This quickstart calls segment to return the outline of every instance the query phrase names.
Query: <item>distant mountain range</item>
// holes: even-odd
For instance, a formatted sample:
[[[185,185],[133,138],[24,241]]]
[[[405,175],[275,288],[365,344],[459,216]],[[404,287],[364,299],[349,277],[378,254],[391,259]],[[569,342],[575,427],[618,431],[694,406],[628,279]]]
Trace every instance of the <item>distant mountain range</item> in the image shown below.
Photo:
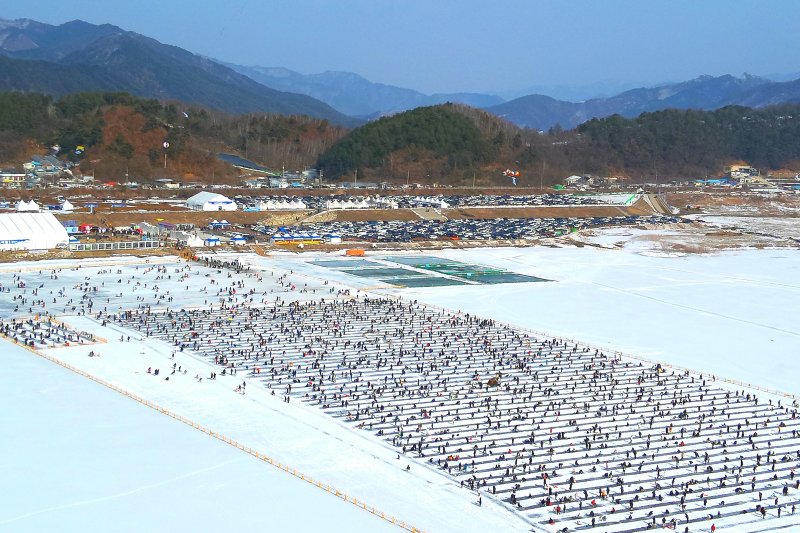
[[[741,77],[726,75],[717,77],[703,76],[689,81],[650,88],[641,88],[629,90],[612,97],[593,99],[582,102],[568,102],[541,95],[526,96],[494,106],[485,109],[522,127],[547,129],[557,124],[566,129],[572,128],[588,120],[617,114],[631,118],[643,113],[667,109],[694,109],[711,110],[730,105],[741,105],[757,108],[775,104],[800,102],[800,80],[779,82],[746,74]]]
[[[539,94],[534,94],[507,101],[498,96],[475,93],[457,93],[426,95],[415,90],[371,82],[356,74],[343,72],[326,72],[318,74],[304,75],[281,67],[250,67],[228,64],[232,69],[274,89],[305,94],[326,102],[340,112],[365,119],[369,119],[410,109],[447,102],[461,103],[486,110],[522,127],[546,130],[558,124],[567,130],[593,118],[600,118],[616,114],[631,118],[643,113],[671,108],[711,110],[734,104],[755,107],[800,101],[800,81],[778,82],[746,74],[740,77],[726,75],[717,77],[703,76],[689,81],[650,88],[634,88],[606,98],[595,98],[580,102],[565,101]]]
[[[475,93],[444,93],[428,95],[415,90],[372,82],[355,73],[330,71],[316,74],[306,75],[281,67],[266,67],[225,64],[232,69],[274,89],[308,95],[327,103],[342,113],[356,117],[371,118],[424,106],[428,106],[448,102],[460,103],[479,108],[502,104],[505,100],[499,96]]]
[[[305,75],[283,68],[225,64],[108,24],[96,25],[78,20],[55,26],[25,19],[9,21],[0,19],[0,91],[18,90],[43,92],[57,96],[80,91],[125,91],[142,97],[179,100],[233,113],[258,112],[303,115],[327,119],[336,124],[353,126],[374,118],[418,107],[453,102],[484,109],[522,127],[546,130],[556,125],[569,129],[591,119],[617,114],[627,117],[669,108],[711,110],[733,104],[758,107],[775,104],[800,102],[800,80],[774,81],[754,76],[702,76],[693,80],[650,88],[629,89],[614,96],[576,102],[535,94],[505,101],[500,96],[475,93],[424,94],[416,90],[372,82],[356,74],[344,72],[327,72]]]
[[[356,121],[320,101],[305,95],[283,92],[269,88],[225,66],[177,47],[163,44],[153,39],[109,25],[95,25],[81,21],[73,21],[57,26],[26,20],[0,21],[0,63],[0,90],[40,91],[57,96],[78,91],[114,90],[127,92],[144,97],[179,100],[235,113],[257,112],[306,115],[327,119],[338,124],[355,125]]]
[[[560,100],[578,102],[596,98],[606,98],[635,88],[655,85],[641,81],[627,80],[600,80],[591,82],[567,84],[563,83],[557,84],[549,84],[545,83],[530,85],[522,89],[503,91],[497,94],[506,101],[534,94],[548,96]],[[669,83],[665,80],[663,84]]]

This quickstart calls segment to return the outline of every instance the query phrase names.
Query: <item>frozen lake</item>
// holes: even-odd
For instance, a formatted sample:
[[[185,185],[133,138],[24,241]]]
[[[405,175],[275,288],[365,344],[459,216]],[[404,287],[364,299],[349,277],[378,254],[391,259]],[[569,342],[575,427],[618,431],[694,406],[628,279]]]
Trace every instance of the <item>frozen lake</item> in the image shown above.
[[[178,356],[190,374],[167,384],[143,372],[148,366],[165,367],[171,362],[171,345],[132,334],[131,342],[119,340],[132,332],[78,315],[93,300],[92,313],[130,308],[203,307],[244,303],[263,306],[275,301],[358,296],[362,293],[400,297],[473,314],[584,343],[796,395],[800,394],[798,353],[800,346],[800,251],[795,249],[740,250],[713,254],[676,256],[655,253],[643,246],[612,247],[627,236],[610,233],[596,238],[601,247],[519,248],[425,251],[424,255],[498,268],[552,282],[400,288],[313,264],[320,259],[344,259],[324,254],[216,255],[219,260],[237,258],[250,268],[237,274],[176,259],[64,262],[0,265],[0,285],[11,290],[0,293],[0,318],[51,312],[75,327],[107,339],[100,358],[86,358],[87,346],[47,349],[49,354],[216,429],[421,528],[432,531],[527,531],[531,526],[487,499],[478,509],[471,494],[437,472],[418,465],[405,473],[392,448],[303,405],[286,405],[260,390],[244,397],[231,393],[235,379],[198,383],[190,376],[207,374],[213,367],[184,353]],[[392,525],[220,442],[1,340],[5,369],[0,382],[13,404],[0,417],[12,437],[2,443],[6,480],[18,488],[0,503],[0,531],[83,530],[88,522],[119,531],[254,529],[272,525],[283,530],[379,531]],[[724,530],[750,531],[749,526],[727,525]],[[130,517],[119,527],[118,517]]]
[[[443,251],[442,256],[492,265],[525,274],[547,278],[555,282],[501,285],[490,288],[468,286],[390,291],[403,297],[492,318],[559,337],[564,337],[611,349],[800,395],[800,363],[796,357],[800,350],[800,251],[791,249],[730,251],[717,254],[664,257],[620,250],[586,247],[557,249],[543,248]]]
[[[1,410],[0,419],[5,437],[0,440],[0,464],[6,489],[0,503],[0,531],[35,532],[45,531],[80,532],[90,529],[120,532],[224,531],[233,528],[245,531],[267,530],[298,531],[395,531],[394,526],[296,478],[121,395],[6,342],[0,341],[3,364],[0,386],[14,407]]]

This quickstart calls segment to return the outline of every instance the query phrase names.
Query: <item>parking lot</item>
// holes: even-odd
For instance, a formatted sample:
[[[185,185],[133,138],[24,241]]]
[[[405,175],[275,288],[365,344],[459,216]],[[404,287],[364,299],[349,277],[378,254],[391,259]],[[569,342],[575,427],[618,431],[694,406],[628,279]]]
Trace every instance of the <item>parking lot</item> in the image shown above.
[[[464,195],[445,195],[441,194],[425,196],[413,195],[388,195],[354,196],[347,194],[333,194],[314,196],[277,196],[239,195],[234,198],[243,209],[254,208],[260,205],[283,206],[298,206],[303,205],[305,209],[318,210],[328,209],[331,203],[354,202],[361,204],[369,204],[374,207],[391,204],[397,208],[405,209],[430,206],[439,207],[510,207],[533,206],[563,206],[623,204],[630,194],[597,196],[564,194],[524,195],[492,195],[486,194]]]
[[[445,240],[499,240],[534,239],[565,234],[577,230],[606,226],[639,226],[657,224],[672,224],[682,222],[680,218],[669,216],[621,216],[615,217],[518,219],[453,220],[383,221],[356,222],[352,221],[314,222],[305,223],[300,226],[288,227],[288,231],[323,235],[334,234],[341,235],[343,240],[352,242],[405,243],[414,241]],[[267,235],[272,235],[286,227],[262,226],[257,229]]]

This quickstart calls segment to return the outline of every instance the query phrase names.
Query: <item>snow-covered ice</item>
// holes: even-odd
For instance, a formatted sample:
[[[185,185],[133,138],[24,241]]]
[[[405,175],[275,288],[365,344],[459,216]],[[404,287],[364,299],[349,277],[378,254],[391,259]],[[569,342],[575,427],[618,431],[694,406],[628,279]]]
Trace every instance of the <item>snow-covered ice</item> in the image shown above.
[[[113,391],[5,341],[0,341],[3,365],[0,381],[5,404],[0,414],[4,437],[0,440],[0,464],[4,489],[0,504],[0,531],[27,532],[56,531],[64,532],[103,531],[126,532],[225,531],[396,531],[396,527],[311,485]]]
[[[625,247],[629,234],[616,230],[595,240],[602,247],[516,248],[428,251],[424,253],[554,280],[538,283],[403,289],[376,287],[374,281],[315,266],[313,254],[215,256],[224,259],[239,257],[263,275],[260,280],[224,271],[216,287],[200,266],[187,279],[158,279],[160,293],[169,292],[176,300],[160,307],[196,307],[219,303],[218,289],[238,280],[259,290],[255,295],[236,294],[236,301],[333,297],[329,289],[368,290],[373,294],[398,296],[495,319],[537,331],[798,395],[800,333],[796,318],[800,299],[800,251],[795,249],[745,250],[675,257],[658,256],[642,246]],[[0,504],[0,530],[37,531],[44,529],[77,530],[89,523],[103,525],[125,517],[118,530],[195,530],[275,528],[288,531],[325,530],[372,531],[392,527],[386,522],[201,433],[0,340],[6,370],[0,381],[14,408],[3,412],[1,421],[14,437],[2,443],[6,480],[18,488]],[[414,463],[410,473],[391,447],[303,404],[285,404],[263,390],[247,390],[246,397],[233,393],[237,378],[198,382],[193,375],[206,376],[214,367],[186,353],[175,357],[189,372],[168,382],[148,374],[145,369],[170,366],[172,346],[73,314],[74,300],[45,306],[68,324],[109,340],[91,347],[102,353],[100,358],[86,358],[89,346],[51,348],[47,353],[235,439],[417,527],[432,531],[526,531],[532,527],[502,505],[484,499],[483,507],[474,506],[474,495],[439,472]],[[127,279],[153,284],[151,265],[131,259],[82,262],[82,270],[70,270],[75,262],[0,265],[0,283],[9,288],[12,274],[20,272],[28,287],[0,294],[0,318],[30,315],[28,306],[11,299],[23,290],[46,293],[66,287],[71,295],[80,284],[108,283],[93,298],[111,312],[153,299],[152,285],[130,290]],[[175,258],[154,260],[171,274],[182,263]],[[294,282],[294,289],[276,282],[285,273]],[[51,268],[63,268],[57,281],[48,278]],[[752,530],[747,526],[728,526],[724,530]],[[131,342],[118,340],[131,333]],[[796,523],[783,519],[777,526]]]
[[[438,252],[444,257],[505,268],[512,271],[553,280],[547,283],[509,284],[493,286],[470,286],[392,290],[404,297],[493,318],[522,327],[663,362],[800,395],[800,328],[797,318],[800,308],[800,250],[790,249],[728,251],[715,254],[672,256],[649,255],[639,250],[565,247],[556,249],[539,247],[518,249],[506,248]]]

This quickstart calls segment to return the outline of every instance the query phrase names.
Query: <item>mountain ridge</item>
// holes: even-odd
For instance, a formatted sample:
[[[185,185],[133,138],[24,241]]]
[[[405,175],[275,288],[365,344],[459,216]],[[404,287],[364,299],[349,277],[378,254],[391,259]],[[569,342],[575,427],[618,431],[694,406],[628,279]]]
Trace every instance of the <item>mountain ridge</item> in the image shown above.
[[[110,25],[95,25],[81,21],[73,21],[57,26],[24,20],[20,21],[0,21],[0,55],[5,56],[5,70],[0,76],[0,90],[35,90],[58,96],[72,92],[106,90],[123,90],[147,98],[174,99],[234,113],[260,112],[311,116],[350,126],[356,125],[358,121],[340,113],[325,103],[305,95],[274,90],[228,68],[176,46],[164,44],[154,39]],[[56,74],[49,76],[35,75],[37,69]],[[34,73],[33,78],[26,78],[26,74]]]
[[[466,92],[425,94],[416,90],[370,81],[358,74],[350,72],[328,71],[305,75],[284,67],[247,66],[230,63],[222,63],[238,72],[250,77],[262,84],[275,89],[302,93],[324,101],[342,113],[356,117],[368,118],[405,111],[410,109],[450,102],[455,102],[476,107],[484,107],[501,103],[505,100],[495,95]]]
[[[643,113],[671,109],[688,109],[711,110],[731,105],[743,105],[756,108],[800,101],[800,80],[789,82],[777,82],[745,73],[740,77],[729,75],[716,76],[703,75],[688,81],[649,88],[638,88],[625,91],[613,97],[593,99],[582,102],[569,102],[539,95],[529,95],[494,106],[484,108],[522,127],[545,130],[558,125],[564,128],[571,129],[588,120],[617,114],[631,119]]]
[[[778,81],[751,75],[700,76],[692,80],[630,89],[610,97],[573,102],[535,93],[504,102],[500,96],[470,92],[425,94],[416,90],[370,81],[356,73],[329,71],[306,75],[281,67],[249,67],[221,62],[110,24],[95,25],[78,19],[56,26],[28,19],[0,20],[0,54],[3,68],[0,72],[0,90],[40,91],[55,96],[84,91],[127,91],[146,98],[173,99],[237,114],[255,112],[313,116],[351,127],[370,120],[416,108],[451,102],[484,109],[521,127],[537,130],[572,128],[592,119],[616,115],[632,118],[642,113],[670,109],[712,110],[731,105],[742,105],[755,108],[800,101],[800,80]]]

